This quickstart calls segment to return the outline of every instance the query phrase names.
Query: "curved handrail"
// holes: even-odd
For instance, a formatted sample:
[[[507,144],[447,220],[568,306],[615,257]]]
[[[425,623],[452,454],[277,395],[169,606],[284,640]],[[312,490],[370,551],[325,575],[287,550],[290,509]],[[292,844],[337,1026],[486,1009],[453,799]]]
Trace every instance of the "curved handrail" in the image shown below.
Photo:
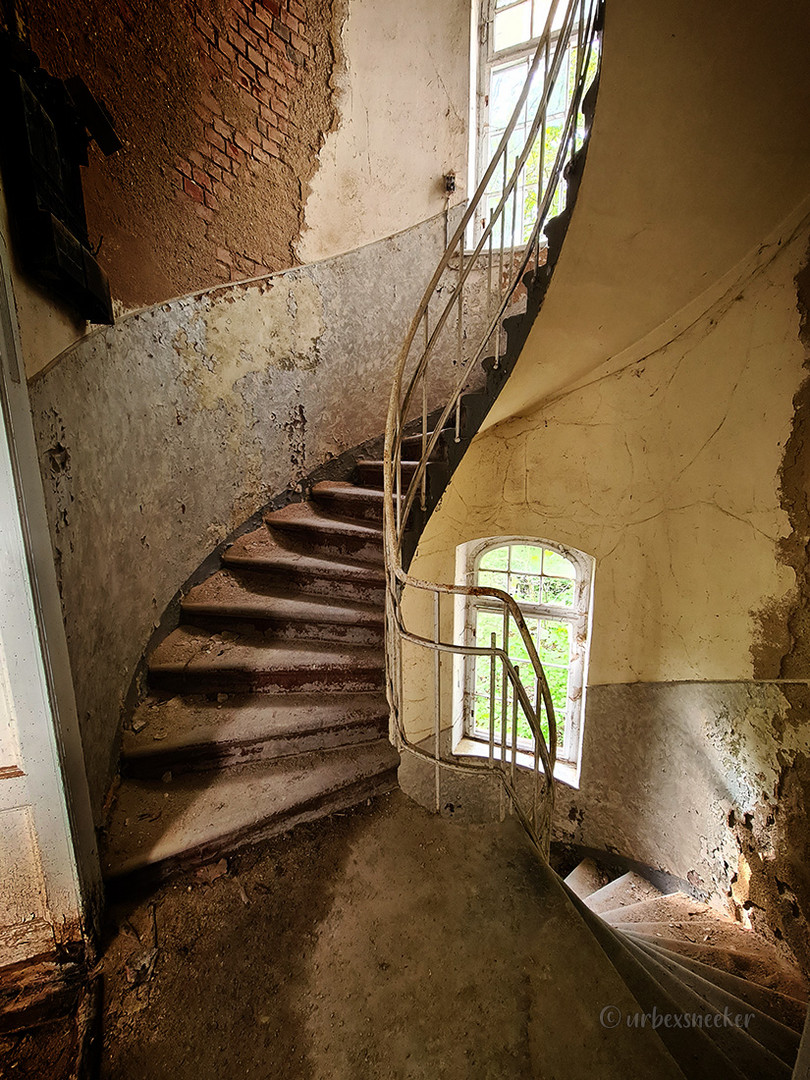
[[[384,537],[387,576],[386,607],[388,691],[398,745],[435,762],[438,800],[440,768],[480,773],[482,767],[498,773],[512,806],[542,851],[547,852],[553,808],[557,738],[554,705],[544,668],[517,602],[508,593],[495,588],[439,584],[410,576],[402,565],[403,539],[418,496],[426,510],[427,467],[449,420],[455,410],[455,438],[460,439],[461,396],[480,360],[494,338],[494,368],[500,365],[500,323],[533,261],[536,272],[542,266],[540,237],[573,157],[588,134],[588,120],[580,115],[587,82],[598,77],[590,69],[598,34],[601,0],[568,0],[558,35],[552,29],[561,0],[554,0],[519,96],[497,148],[461,218],[414,315],[397,358],[389,406],[384,453]],[[491,718],[489,760],[471,764],[441,750],[441,655],[490,656],[491,688],[498,664],[502,672],[502,708],[506,711],[509,685],[513,712],[511,777],[505,769],[507,734],[499,749],[500,761],[494,756]],[[433,753],[409,740],[402,718],[402,642],[433,651],[435,696]],[[465,645],[440,639],[441,596],[487,597],[499,604],[504,614],[504,648],[495,645]],[[576,48],[576,70],[551,167],[545,180],[547,113],[571,45]],[[482,332],[464,354],[464,290],[482,259],[486,264],[489,314]],[[534,751],[535,803],[532,813],[523,809],[515,778],[518,707],[531,731]],[[521,182],[527,185],[527,167],[539,139],[536,218],[521,249],[515,246],[518,195]],[[434,594],[434,635],[431,639],[407,629],[402,610],[403,591],[410,588]],[[530,661],[537,686],[537,700],[533,704],[508,654],[508,621],[513,621]],[[411,411],[421,403],[421,448],[405,491],[402,482],[402,446]],[[509,170],[508,148],[542,64],[544,86],[520,151]],[[432,431],[428,432],[429,381],[438,363],[441,382],[450,386]],[[487,221],[481,219],[481,208],[493,195],[491,184],[500,167],[503,181]],[[442,284],[454,272],[451,291],[431,325],[431,304],[443,292]],[[440,343],[445,343],[455,321],[455,357],[448,362],[438,356]],[[496,234],[499,238],[497,297],[492,305]],[[476,222],[483,226],[469,253],[464,242]],[[537,783],[543,776],[543,813],[538,818]],[[548,746],[539,719],[544,709],[548,720]],[[511,249],[505,246],[511,200]],[[504,287],[504,262],[507,251],[511,264]],[[413,354],[422,329],[425,343]],[[501,729],[506,734],[506,716],[502,716]]]

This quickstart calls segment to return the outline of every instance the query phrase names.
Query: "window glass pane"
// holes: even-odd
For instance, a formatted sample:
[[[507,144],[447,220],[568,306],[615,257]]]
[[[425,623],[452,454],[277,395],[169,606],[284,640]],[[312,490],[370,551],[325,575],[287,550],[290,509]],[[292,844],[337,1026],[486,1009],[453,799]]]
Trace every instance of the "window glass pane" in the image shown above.
[[[529,603],[536,604],[541,602],[541,578],[528,575],[513,574],[511,577],[511,595],[521,603]]]
[[[557,604],[569,607],[573,606],[574,600],[574,582],[564,578],[543,578],[542,602],[548,604]]]
[[[530,0],[524,2],[510,8],[496,12],[494,19],[494,48],[496,52],[531,39],[531,4]]]
[[[479,571],[478,576],[478,585],[481,586],[497,588],[509,592],[509,580],[506,572],[494,571]]]
[[[535,7],[532,33],[534,37],[540,36],[544,29],[547,21],[551,6],[551,0],[535,0]],[[552,26],[552,31],[558,31],[562,26],[564,21],[566,6],[563,0],[559,1]]]
[[[542,571],[542,548],[525,545],[512,545],[511,550],[511,567],[512,571],[539,575]]]
[[[481,647],[489,647],[491,642],[491,634],[496,633],[496,644],[499,645],[502,639],[503,619],[501,612],[491,612],[478,610],[476,621],[476,646]]]
[[[559,664],[568,665],[570,657],[570,627],[568,623],[550,620],[541,620],[539,627],[539,632],[537,640],[538,653],[542,664]]]
[[[545,548],[543,560],[543,574],[550,576],[576,579],[576,570],[574,565],[568,559],[556,552]]]
[[[526,60],[522,60],[515,64],[500,68],[492,72],[489,95],[489,126],[491,130],[503,129],[507,126],[525,81],[528,68]]]
[[[493,570],[506,570],[508,565],[509,548],[504,546],[485,553],[482,557],[479,564],[480,569]]]
[[[548,117],[564,114],[566,106],[568,90],[568,58],[564,57],[551,91],[547,111]],[[553,52],[551,61],[553,63]]]
[[[562,740],[567,707],[569,673],[567,667],[544,666],[545,673],[548,682],[554,708],[558,739]]]
[[[514,621],[510,619],[508,652],[510,659],[515,665],[519,665],[521,669],[521,677],[526,676],[527,680],[525,685],[531,686],[534,678],[534,670],[525,644],[519,630]],[[525,619],[528,631],[536,641],[539,619]]]

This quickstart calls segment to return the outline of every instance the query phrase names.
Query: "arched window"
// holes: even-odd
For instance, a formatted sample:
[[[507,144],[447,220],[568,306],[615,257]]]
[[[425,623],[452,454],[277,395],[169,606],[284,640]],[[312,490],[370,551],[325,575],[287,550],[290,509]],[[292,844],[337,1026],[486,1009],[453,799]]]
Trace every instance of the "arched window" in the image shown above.
[[[555,708],[559,762],[577,767],[579,757],[587,657],[593,559],[584,553],[547,540],[520,537],[490,539],[463,546],[466,556],[466,584],[502,589],[517,601],[545,671]],[[463,693],[463,736],[466,740],[488,741],[490,732],[490,659],[485,656],[470,659],[464,666]],[[464,622],[465,644],[489,646],[493,635],[498,646],[504,647],[504,607],[495,598],[483,596],[468,597]],[[520,677],[533,703],[537,693],[536,678],[525,645],[513,620],[509,620],[507,651],[512,662],[519,666]],[[518,750],[532,751],[531,732],[525,722],[518,725]],[[511,733],[506,732],[506,741],[511,746]],[[496,732],[496,741],[503,739],[500,731]]]

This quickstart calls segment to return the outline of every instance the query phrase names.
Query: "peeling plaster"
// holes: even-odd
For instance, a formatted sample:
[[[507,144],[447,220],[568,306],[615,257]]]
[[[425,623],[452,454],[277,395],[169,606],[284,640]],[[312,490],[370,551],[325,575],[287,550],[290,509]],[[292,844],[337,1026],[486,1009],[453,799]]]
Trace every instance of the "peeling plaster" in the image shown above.
[[[301,479],[322,464],[384,431],[393,361],[424,288],[444,250],[445,223],[443,214],[403,234],[337,258],[253,282],[224,287],[145,310],[83,339],[31,383],[31,401],[91,787],[97,815],[117,762],[117,742],[122,705],[151,634],[176,593],[218,545],[273,498],[300,488]],[[472,283],[465,292],[472,322],[487,316]],[[435,380],[430,408],[445,402],[449,382]]]

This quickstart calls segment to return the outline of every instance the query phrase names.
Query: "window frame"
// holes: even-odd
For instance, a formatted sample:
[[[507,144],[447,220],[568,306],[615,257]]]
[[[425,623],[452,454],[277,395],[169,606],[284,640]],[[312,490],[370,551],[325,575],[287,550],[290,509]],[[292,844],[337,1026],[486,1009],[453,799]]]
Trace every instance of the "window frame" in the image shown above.
[[[479,0],[478,19],[478,47],[475,59],[475,123],[471,125],[475,140],[470,159],[469,191],[475,191],[491,160],[489,113],[490,75],[494,69],[525,58],[530,65],[542,37],[541,33],[515,45],[496,51],[494,45],[495,34],[494,23],[496,13],[517,6],[526,0],[509,0],[500,8],[496,7],[498,0]],[[480,238],[485,225],[477,215],[474,224],[474,240]],[[551,33],[549,48],[552,56],[561,32],[559,28]],[[572,28],[568,48],[576,41],[577,23]],[[531,0],[531,20],[533,29],[534,7],[541,0]],[[567,58],[564,63],[567,81],[570,77],[570,64]],[[517,250],[507,243],[504,250]],[[566,103],[568,98],[568,83],[566,82]],[[561,112],[564,116],[566,105]]]
[[[547,549],[568,560],[574,566],[574,603],[571,607],[554,604],[537,604],[514,598],[525,618],[569,623],[572,628],[568,672],[568,697],[562,741],[558,745],[556,776],[575,784],[579,776],[592,614],[594,559],[586,553],[558,542],[534,536],[501,536],[488,538],[461,545],[457,552],[457,569],[463,572],[456,577],[466,586],[476,587],[481,562],[486,555],[498,549],[525,546]],[[475,657],[462,657],[456,681],[457,701],[454,726],[454,742],[457,753],[474,753],[489,741],[474,726],[475,686]],[[498,601],[488,597],[466,596],[456,610],[457,635],[465,646],[490,645],[475,639],[478,611],[503,611]],[[531,759],[529,747],[518,742],[518,761],[522,754]],[[496,737],[496,745],[501,746],[500,740]]]

